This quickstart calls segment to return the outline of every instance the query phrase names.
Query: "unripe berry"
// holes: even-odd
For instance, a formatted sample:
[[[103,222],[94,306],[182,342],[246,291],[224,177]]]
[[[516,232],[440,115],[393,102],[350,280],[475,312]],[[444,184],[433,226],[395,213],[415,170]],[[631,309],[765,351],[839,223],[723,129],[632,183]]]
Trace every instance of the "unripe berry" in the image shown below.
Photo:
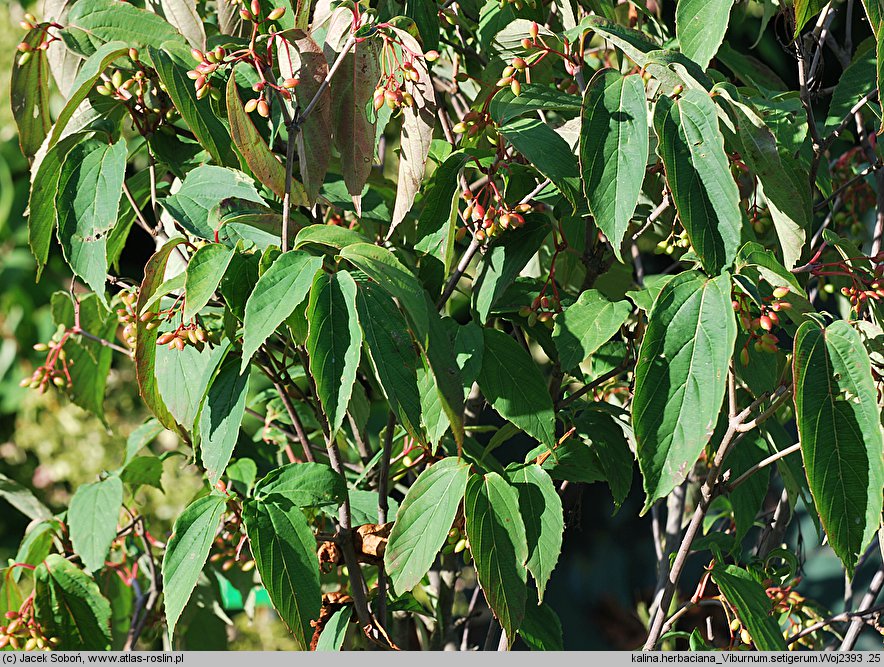
[[[239,13],[242,20],[246,21],[250,21],[252,20],[252,16],[250,12],[246,9],[242,8]]]
[[[270,116],[270,106],[266,100],[262,99],[257,102],[257,110],[259,115],[266,118]]]
[[[771,319],[768,315],[762,315],[759,319],[759,323],[761,328],[767,331],[771,331],[773,327],[773,323]]]
[[[250,9],[251,7],[251,13],[256,17],[260,16],[261,8],[260,0],[251,0]]]
[[[518,97],[521,92],[521,83],[517,80],[513,80],[510,86],[511,91],[513,95]]]
[[[284,15],[286,11],[284,7],[277,7],[272,10],[268,15],[268,20],[275,21],[279,19]]]
[[[532,48],[533,44],[534,43],[530,40],[532,39],[525,38],[521,40],[521,45],[524,49],[528,49]]]
[[[254,98],[247,101],[244,106],[244,111],[247,113],[252,113],[257,107],[258,103],[258,99]]]
[[[515,70],[522,71],[527,68],[527,63],[523,58],[519,57],[515,57],[512,62],[512,66]]]
[[[532,24],[529,29],[529,34],[532,39],[536,40],[539,34],[539,26],[536,22],[532,22]]]
[[[191,50],[191,54],[195,61],[200,62],[204,62],[205,57],[202,51],[195,48]]]
[[[430,50],[424,55],[425,59],[429,62],[435,62],[440,56],[439,52],[434,50]]]
[[[789,287],[782,286],[774,289],[773,294],[774,298],[780,299],[784,297],[790,293]]]
[[[286,78],[283,83],[283,87],[287,89],[293,89],[298,86],[299,82],[298,78]]]

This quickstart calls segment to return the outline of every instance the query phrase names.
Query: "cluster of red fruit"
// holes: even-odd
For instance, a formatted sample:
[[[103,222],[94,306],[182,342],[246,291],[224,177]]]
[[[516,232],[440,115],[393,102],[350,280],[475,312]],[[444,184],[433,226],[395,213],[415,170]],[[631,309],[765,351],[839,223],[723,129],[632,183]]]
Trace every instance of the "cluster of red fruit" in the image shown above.
[[[462,194],[463,199],[467,201],[467,205],[461,215],[467,225],[475,225],[477,228],[474,233],[476,240],[482,242],[497,235],[501,232],[511,228],[515,229],[525,225],[524,215],[532,210],[531,204],[519,204],[511,209],[497,197],[498,204],[484,207],[469,189]]]
[[[18,611],[13,610],[6,612],[4,616],[8,623],[0,628],[0,650],[8,647],[16,651],[20,650],[29,651],[40,650],[49,651],[58,646],[60,640],[56,637],[47,637],[39,624],[36,620],[33,613],[33,595],[26,599]]]
[[[176,349],[181,352],[187,345],[191,345],[202,351],[208,339],[208,335],[207,331],[195,323],[185,325],[181,325],[173,331],[165,333],[159,336],[157,340],[157,345],[167,345],[169,349]]]
[[[123,307],[117,309],[116,312],[119,323],[123,326],[122,337],[124,341],[131,349],[135,348],[137,337],[137,321],[146,322],[146,329],[153,330],[160,326],[160,320],[155,317],[155,313],[148,311],[139,317],[137,313],[137,300],[138,296],[136,291],[132,290],[121,293],[120,297]]]
[[[33,349],[39,352],[48,352],[46,360],[43,365],[37,368],[30,377],[25,378],[20,382],[19,386],[37,390],[41,394],[45,392],[50,385],[62,389],[69,387],[72,383],[69,367],[73,364],[73,360],[68,360],[63,348],[64,343],[69,335],[65,334],[61,340],[56,342],[34,344]]]
[[[554,295],[549,296],[541,294],[535,298],[530,306],[522,306],[517,313],[522,317],[527,318],[529,327],[533,327],[538,322],[545,325],[549,328],[554,327],[554,319],[557,313],[561,311],[561,306],[558,297]]]
[[[752,304],[745,295],[737,295],[732,302],[734,311],[738,313],[738,317],[742,327],[749,335],[749,339],[741,351],[740,358],[742,365],[747,366],[749,362],[748,344],[753,341],[754,349],[758,352],[776,353],[779,338],[771,332],[780,322],[778,312],[790,309],[792,305],[787,301],[783,300],[790,292],[788,287],[782,286],[774,289],[769,303],[761,305],[757,314],[753,313]]]
[[[854,308],[861,311],[867,299],[880,300],[884,295],[884,284],[876,280],[867,285],[843,287],[840,292],[846,297]]]
[[[462,121],[459,122],[452,127],[452,131],[456,134],[466,134],[467,137],[471,137],[482,131],[487,127],[493,123],[490,115],[486,110],[481,111],[471,111],[465,114]]]
[[[30,59],[34,50],[46,50],[52,42],[57,40],[58,38],[49,34],[46,28],[50,26],[58,28],[62,27],[56,24],[49,24],[44,26],[43,30],[42,41],[35,47],[25,42],[20,43],[17,48],[20,54],[17,62],[18,66],[24,66]],[[31,14],[27,13],[19,24],[22,28],[28,31],[35,29],[39,25],[36,18]]]
[[[395,74],[383,75],[373,94],[373,106],[376,112],[386,104],[390,109],[395,111],[403,106],[414,106],[414,99],[412,94],[405,90],[405,83],[417,83],[420,79],[419,73],[412,62],[404,61],[399,67],[402,79],[401,84]]]

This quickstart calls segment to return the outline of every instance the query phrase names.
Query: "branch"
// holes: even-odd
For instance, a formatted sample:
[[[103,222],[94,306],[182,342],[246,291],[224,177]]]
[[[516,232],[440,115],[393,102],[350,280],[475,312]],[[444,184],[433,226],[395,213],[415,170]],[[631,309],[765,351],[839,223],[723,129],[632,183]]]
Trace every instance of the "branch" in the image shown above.
[[[875,162],[853,177],[837,189],[828,197],[815,205],[813,209],[818,210],[825,207],[827,203],[855,184],[858,181],[862,179],[866,176],[879,170],[884,166],[884,162]]]
[[[382,525],[388,522],[388,492],[390,467],[394,430],[396,421],[395,414],[391,411],[388,416],[378,479],[378,523]],[[386,627],[388,623],[387,606],[387,577],[383,562],[378,567],[378,592],[377,597],[378,607],[381,623]]]
[[[311,100],[293,123],[294,130],[298,132],[303,124],[312,112],[318,103],[320,98],[328,87],[334,75],[340,67],[351,49],[356,43],[356,39],[355,34],[351,34],[341,51],[337,56],[324,79]]]
[[[874,89],[862,97],[850,110],[835,129],[823,140],[821,148],[824,151],[828,149],[854,119],[856,114],[868,103],[876,100],[878,96],[878,90]]]
[[[728,485],[728,492],[732,491],[747,480],[755,473],[764,468],[787,456],[800,450],[800,443],[797,443],[772,455],[755,464],[738,477],[737,479]]]
[[[853,621],[859,620],[861,625],[866,621],[865,617],[877,614],[884,610],[884,605],[862,611],[850,612],[844,612],[822,620],[804,629],[786,640],[787,645],[791,645],[804,637],[830,625],[838,622]]]
[[[857,614],[866,614],[871,613],[872,606],[884,586],[884,564],[882,564],[874,576],[868,590],[861,601]],[[852,650],[864,625],[861,615],[853,618],[849,627],[839,647],[838,651],[848,651]]]
[[[625,371],[628,366],[626,359],[620,365],[595,379],[561,401],[558,407],[560,409],[566,407],[589,392],[608,381],[616,377],[621,373]]]

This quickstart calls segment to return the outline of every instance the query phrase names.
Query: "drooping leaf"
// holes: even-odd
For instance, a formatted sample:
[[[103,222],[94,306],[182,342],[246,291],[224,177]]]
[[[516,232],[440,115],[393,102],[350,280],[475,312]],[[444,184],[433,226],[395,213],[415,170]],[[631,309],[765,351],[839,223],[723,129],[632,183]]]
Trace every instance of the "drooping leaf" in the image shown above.
[[[58,211],[58,236],[66,258],[73,271],[89,285],[102,302],[106,304],[104,285],[107,277],[107,238],[116,221],[125,173],[125,166],[128,153],[125,141],[109,144],[94,139],[74,145],[66,156],[61,169],[56,200]]]
[[[220,478],[229,461],[238,438],[240,425],[244,415],[249,383],[249,371],[240,372],[239,364],[234,360],[223,365],[209,387],[199,418],[200,444],[201,460],[206,470],[210,484],[214,485]]]
[[[702,69],[706,69],[723,41],[728,25],[729,15],[735,0],[678,0],[676,8],[676,32],[682,53],[698,64]]]
[[[805,322],[796,333],[793,361],[796,416],[802,455],[811,493],[830,544],[851,576],[860,555],[872,539],[880,524],[884,478],[884,453],[875,385],[872,377],[870,361],[859,334],[847,322],[839,320],[824,328],[812,321]]]
[[[874,88],[872,83],[876,76],[876,42],[872,37],[864,41],[857,47],[850,64],[839,77],[832,95],[825,122],[825,129],[827,133],[833,131],[849,113],[859,99],[868,93]],[[880,108],[875,108],[874,113],[880,113]],[[850,131],[854,130],[853,126],[848,126]],[[879,0],[870,0],[875,4]]]
[[[232,248],[219,244],[213,243],[200,247],[192,256],[186,270],[185,289],[185,301],[183,319],[188,322],[208,303],[217,289],[231,261],[234,252]]]
[[[170,642],[174,634],[175,627],[196,585],[207,558],[221,518],[226,506],[226,499],[220,495],[210,495],[199,498],[189,505],[176,520],[172,534],[167,544],[162,566],[164,607]]]
[[[553,87],[541,84],[526,84],[522,85],[518,96],[514,95],[509,88],[504,88],[494,96],[489,106],[489,113],[497,123],[504,124],[516,117],[535,113],[539,110],[564,112],[573,114],[580,113],[582,106],[580,100],[571,94],[560,91]]]
[[[319,564],[316,552],[316,540],[302,511],[286,497],[279,495],[270,495],[265,501],[247,500],[243,507],[244,520],[251,547],[262,582],[267,590],[277,612],[302,650],[309,648],[313,632],[311,621],[318,620],[322,601],[319,576]]]
[[[333,438],[342,424],[350,399],[359,362],[362,337],[356,307],[356,283],[347,271],[340,271],[332,276],[325,273],[318,273],[312,285],[307,312],[309,331],[306,346],[310,361],[309,369],[316,386],[317,395],[324,411]]]
[[[564,651],[561,621],[555,611],[546,603],[535,604],[536,596],[533,589],[530,593],[526,604],[525,617],[519,628],[519,635],[531,650],[544,651]]]
[[[651,311],[636,366],[632,417],[639,463],[647,496],[645,512],[657,498],[665,496],[684,479],[713,433],[724,398],[727,372],[736,337],[736,324],[731,301],[730,276],[726,274],[710,280],[696,272],[690,271],[677,275],[662,289]]]
[[[52,512],[41,502],[35,497],[31,491],[14,480],[0,473],[0,497],[26,516],[34,520],[44,520],[52,517]]]
[[[676,102],[665,96],[658,99],[654,116],[654,123],[659,143],[658,151],[662,158],[666,176],[679,217],[705,270],[713,276],[731,264],[739,246],[742,218],[739,208],[739,193],[735,182],[732,178],[714,103],[707,93],[689,88]]]
[[[615,509],[619,508],[626,498],[632,485],[634,464],[635,460],[622,422],[607,411],[602,409],[607,404],[592,404],[575,419],[574,425],[578,428],[575,435],[589,445],[598,465],[590,465],[590,470],[595,467],[600,468],[612,493]],[[567,455],[564,462],[560,456],[559,469],[563,464],[567,465]]]
[[[18,129],[19,144],[23,154],[29,158],[36,154],[52,126],[49,104],[50,93],[49,88],[50,69],[46,51],[39,48],[43,41],[45,34],[43,27],[37,26],[28,31],[21,43],[27,46],[28,51],[17,54],[12,69],[12,77],[9,92],[11,99],[13,116]]]
[[[509,482],[517,489],[520,512],[525,527],[528,551],[527,567],[536,581],[539,601],[542,602],[546,586],[558,560],[561,549],[564,529],[564,520],[561,500],[548,473],[535,463],[511,466],[507,470]]]
[[[256,484],[253,496],[260,500],[274,494],[285,496],[300,508],[317,507],[340,504],[347,495],[347,486],[343,478],[326,465],[317,463],[294,463],[279,467],[272,471]]]
[[[583,292],[575,303],[565,309],[556,319],[553,337],[563,369],[573,369],[613,337],[625,322],[632,309],[628,301],[610,301],[600,292],[592,289]]]
[[[496,473],[490,473],[484,476],[473,475],[467,485],[464,503],[465,525],[472,555],[475,561],[478,579],[489,605],[506,633],[507,641],[511,645],[524,617],[527,598],[527,575],[526,564],[529,555],[525,527],[520,513],[518,492]]]
[[[484,348],[482,366],[478,379],[478,383],[485,397],[497,413],[552,450],[555,444],[555,418],[551,397],[542,375],[530,355],[512,338],[503,332],[485,328],[484,332]]]
[[[384,556],[384,562],[393,590],[400,594],[412,590],[428,571],[444,543],[454,520],[465,491],[469,474],[469,465],[453,457],[444,459],[425,469],[410,488],[399,509]]]
[[[606,68],[593,77],[584,93],[580,139],[580,163],[582,174],[583,188],[596,223],[610,241],[616,255],[622,261],[621,246],[640,195],[649,151],[648,118],[644,84],[639,75],[623,77],[615,70]]]
[[[59,649],[98,651],[109,649],[111,640],[110,628],[111,608],[109,602],[101,593],[97,584],[84,572],[59,554],[50,554],[35,570],[34,610],[36,618],[48,636],[57,636],[60,641]]]
[[[309,292],[317,273],[322,268],[322,259],[300,251],[294,250],[280,255],[260,277],[246,304],[245,308],[242,364],[244,369],[254,354],[274,331],[302,304]]]
[[[211,382],[219,366],[224,360],[230,349],[230,343],[225,339],[216,347],[205,346],[201,351],[189,344],[182,350],[165,346],[158,346],[155,353],[155,371],[157,388],[164,403],[177,423],[189,431],[193,428],[204,398]]]
[[[121,479],[114,474],[101,481],[80,486],[72,498],[67,516],[71,540],[75,550],[88,570],[94,572],[103,567],[112,542],[116,538],[118,518],[123,501],[123,485]]]
[[[764,651],[784,651],[788,648],[773,613],[772,602],[759,582],[755,580],[749,572],[735,565],[716,564],[712,571],[712,578],[729,604],[735,609],[738,617],[748,630],[757,649]]]
[[[136,456],[130,460],[120,472],[120,478],[134,490],[144,485],[151,486],[163,492],[162,482],[163,466],[163,462],[158,456]]]

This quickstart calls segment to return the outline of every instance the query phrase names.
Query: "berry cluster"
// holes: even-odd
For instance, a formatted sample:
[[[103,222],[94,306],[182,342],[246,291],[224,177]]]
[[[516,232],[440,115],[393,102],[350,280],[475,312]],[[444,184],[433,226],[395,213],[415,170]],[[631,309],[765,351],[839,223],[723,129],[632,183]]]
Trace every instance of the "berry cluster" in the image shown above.
[[[444,555],[464,553],[464,557],[467,563],[471,558],[469,541],[465,533],[462,517],[450,530],[446,539],[446,542],[442,549],[442,554]]]
[[[137,341],[137,321],[146,322],[146,328],[149,330],[155,329],[160,326],[161,322],[155,317],[155,313],[148,311],[139,317],[137,313],[137,301],[138,295],[135,289],[121,293],[120,297],[123,307],[117,309],[116,312],[119,322],[123,327],[122,338],[130,349],[134,349]]]
[[[20,22],[20,26],[25,30],[29,31],[40,28],[42,32],[39,44],[35,46],[24,41],[19,44],[17,49],[20,54],[17,61],[18,66],[24,66],[31,58],[35,50],[47,50],[52,42],[57,41],[59,38],[49,33],[48,29],[51,27],[56,28],[63,28],[59,24],[53,23],[39,24],[36,18],[28,12]]]
[[[525,221],[524,215],[532,210],[531,204],[519,204],[512,208],[507,205],[493,181],[489,181],[488,185],[481,190],[479,196],[474,196],[471,190],[465,190],[461,197],[468,203],[461,215],[466,226],[474,228],[474,235],[477,241],[482,242],[496,236],[501,232],[511,228],[516,229],[524,225]]]
[[[689,249],[691,244],[686,230],[682,229],[677,235],[674,229],[667,238],[659,242],[655,248],[655,252],[659,254],[663,254],[672,255],[678,249]]]
[[[14,650],[32,651],[37,650],[49,651],[58,646],[60,640],[56,637],[47,636],[34,616],[33,599],[33,594],[28,597],[17,611],[13,610],[6,612],[4,618],[8,621],[6,625],[0,626],[0,649],[10,648]]]
[[[19,383],[21,387],[36,389],[40,394],[45,393],[49,386],[53,386],[61,390],[71,387],[72,381],[69,369],[74,362],[68,359],[63,347],[71,332],[65,332],[60,338],[52,340],[48,343],[38,343],[33,346],[35,351],[48,353],[45,362],[35,370],[29,378],[25,378]]]
[[[513,95],[518,96],[521,94],[521,84],[517,76],[525,74],[528,68],[527,62],[521,57],[516,56],[512,59],[511,64],[505,67],[501,74],[501,77],[495,85],[501,87],[509,86]]]
[[[167,345],[169,349],[176,349],[181,352],[187,345],[191,345],[202,351],[208,339],[208,332],[195,322],[186,325],[184,324],[179,325],[175,330],[160,335],[157,340],[157,345]],[[142,317],[153,313],[147,312]]]
[[[781,286],[774,289],[771,296],[765,299],[765,303],[756,309],[749,298],[741,294],[735,295],[732,304],[743,330],[747,332],[749,336],[740,354],[741,363],[746,367],[749,363],[748,345],[752,343],[756,352],[776,353],[779,341],[778,337],[771,332],[780,324],[779,312],[790,309],[792,305],[784,299],[790,292],[788,287]]]
[[[558,312],[561,312],[561,307],[558,296],[554,295],[548,296],[541,294],[535,298],[530,306],[523,306],[519,309],[518,314],[523,317],[527,318],[529,327],[533,327],[538,322],[550,328],[554,327],[554,319]]]
[[[452,131],[456,134],[464,134],[468,137],[474,136],[483,131],[493,123],[489,112],[484,109],[480,111],[470,111],[463,116],[463,120],[459,122],[452,127]]]

